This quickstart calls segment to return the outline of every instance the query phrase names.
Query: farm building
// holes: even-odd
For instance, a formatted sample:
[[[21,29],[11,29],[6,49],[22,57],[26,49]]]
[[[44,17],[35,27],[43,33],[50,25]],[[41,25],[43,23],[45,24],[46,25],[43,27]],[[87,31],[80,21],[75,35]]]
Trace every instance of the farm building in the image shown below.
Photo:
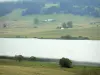
[[[53,22],[57,20],[54,19],[46,19],[48,20],[43,20],[43,22]]]

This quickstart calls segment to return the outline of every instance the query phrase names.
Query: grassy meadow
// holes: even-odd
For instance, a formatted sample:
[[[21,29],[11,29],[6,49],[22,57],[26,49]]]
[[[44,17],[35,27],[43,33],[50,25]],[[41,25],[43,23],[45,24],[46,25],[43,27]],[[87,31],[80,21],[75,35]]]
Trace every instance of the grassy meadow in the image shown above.
[[[2,60],[4,59],[0,60],[0,75],[100,75],[100,68],[98,67],[85,67],[84,69],[84,66],[75,66],[72,68],[61,68],[58,63],[43,62],[33,62],[35,61],[31,62],[33,61],[27,61],[17,62],[14,60],[6,60],[8,59],[4,60],[6,59]]]
[[[0,32],[0,37],[10,37],[23,36],[31,38],[34,37],[42,38],[40,37],[47,38],[60,38],[62,36],[66,35],[70,35],[74,37],[83,36],[83,37],[87,37],[91,40],[100,40],[100,24],[95,24],[92,25],[89,23],[94,22],[100,22],[100,18],[98,18],[87,16],[83,16],[68,14],[59,14],[43,15],[35,15],[21,16],[21,12],[23,11],[22,9],[19,9],[15,10],[11,13],[5,16],[1,17],[0,18],[0,25],[1,23]],[[68,23],[66,22],[71,21],[73,22],[73,28],[63,29],[64,30],[58,29],[55,28],[58,26],[62,26],[60,25],[64,22]],[[47,19],[54,19],[57,21],[53,22],[44,22],[42,21]],[[34,19],[37,18],[39,19],[39,24],[34,24]],[[7,27],[6,28],[2,28],[2,24],[7,24]],[[48,8],[50,6],[49,4]],[[34,27],[37,26],[37,28]],[[96,26],[98,25],[98,27]]]

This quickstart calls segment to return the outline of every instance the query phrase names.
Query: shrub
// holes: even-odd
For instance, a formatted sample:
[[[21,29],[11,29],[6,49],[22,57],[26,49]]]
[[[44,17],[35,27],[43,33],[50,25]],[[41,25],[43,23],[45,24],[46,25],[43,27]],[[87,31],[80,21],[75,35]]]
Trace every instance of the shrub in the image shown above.
[[[71,60],[70,60],[67,58],[63,58],[59,60],[59,65],[62,67],[71,68],[72,67],[72,63]]]
[[[68,35],[64,36],[61,36],[62,39],[72,39],[72,36]]]
[[[21,38],[21,36],[19,35],[17,35],[16,38]]]

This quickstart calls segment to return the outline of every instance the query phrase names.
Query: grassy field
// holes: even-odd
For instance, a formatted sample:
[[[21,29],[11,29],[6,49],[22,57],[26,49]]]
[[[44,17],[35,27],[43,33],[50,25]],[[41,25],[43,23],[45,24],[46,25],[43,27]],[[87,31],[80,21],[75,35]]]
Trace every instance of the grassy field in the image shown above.
[[[100,75],[100,68],[98,67],[86,67],[84,70],[84,67],[80,66],[76,66],[72,68],[68,69],[69,68],[62,68],[56,63],[42,62],[33,62],[27,61],[17,62],[13,60],[0,60],[0,75]]]
[[[19,35],[22,36],[31,37],[35,37],[42,38],[40,37],[47,38],[60,38],[62,36],[69,35],[77,37],[80,36],[88,37],[89,39],[96,40],[100,40],[100,24],[98,24],[90,25],[91,22],[100,22],[100,18],[96,18],[88,16],[83,16],[68,14],[60,14],[44,15],[35,15],[21,16],[21,12],[24,10],[20,9],[17,9],[19,10],[16,10],[9,14],[0,18],[0,37],[15,37]],[[73,28],[61,30],[62,29],[56,29],[57,26],[62,25],[60,24],[64,22],[68,23],[66,22],[71,21],[73,22],[73,26],[75,26]],[[53,22],[43,22],[41,21],[45,20],[48,19],[54,19],[57,21]],[[34,24],[34,18],[38,18],[39,19],[39,23],[38,25]],[[7,24],[7,28],[2,28],[2,24]],[[34,28],[34,26],[36,26],[39,28]],[[96,26],[99,25],[98,27]]]
[[[96,40],[100,40],[100,27],[96,27],[84,28],[78,28],[74,29],[76,28],[70,29],[66,29],[62,30],[58,29],[58,31],[56,28],[56,30],[53,28],[48,28],[50,29],[46,28],[46,26],[44,26],[40,28],[12,28],[0,29],[0,37],[15,37],[19,35],[21,36],[32,37],[30,38],[35,37],[42,38],[40,37],[47,38],[60,38],[61,36],[70,35],[75,37],[80,36],[88,37],[90,39]],[[41,29],[42,28],[44,29]]]

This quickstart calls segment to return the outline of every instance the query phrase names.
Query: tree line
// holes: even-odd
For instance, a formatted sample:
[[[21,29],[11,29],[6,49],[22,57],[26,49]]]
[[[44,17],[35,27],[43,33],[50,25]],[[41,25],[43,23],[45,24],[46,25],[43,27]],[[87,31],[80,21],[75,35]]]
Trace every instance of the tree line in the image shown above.
[[[22,62],[24,60],[30,61],[34,61],[47,62],[58,62],[61,67],[72,68],[72,61],[71,60],[67,58],[55,59],[42,58],[38,58],[34,56],[29,57],[25,57],[21,55],[15,55],[14,57],[12,56],[0,56],[0,59],[8,59],[15,60],[17,62]]]
[[[34,61],[47,62],[58,62],[58,59],[46,58],[35,57],[35,56],[26,57],[22,55],[17,55],[13,56],[0,56],[0,59],[8,59],[15,60],[19,62],[23,61],[24,60],[30,61]]]

